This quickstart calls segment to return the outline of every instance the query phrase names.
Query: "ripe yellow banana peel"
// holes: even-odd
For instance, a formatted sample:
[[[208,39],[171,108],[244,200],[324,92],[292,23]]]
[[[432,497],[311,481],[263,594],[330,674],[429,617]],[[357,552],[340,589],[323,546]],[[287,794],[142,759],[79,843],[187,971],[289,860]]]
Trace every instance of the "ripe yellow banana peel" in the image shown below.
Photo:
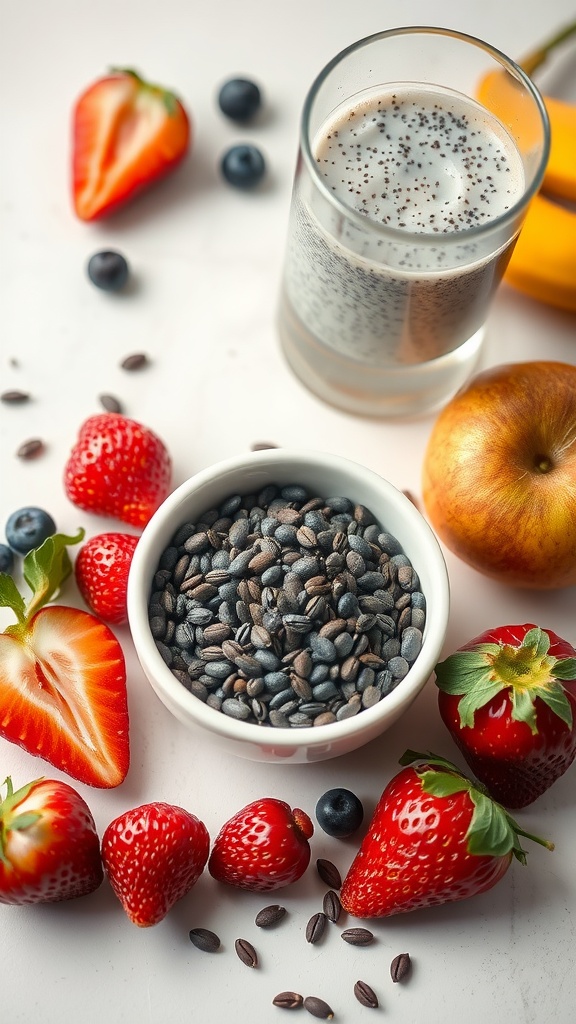
[[[521,231],[505,274],[505,280],[514,287],[540,301],[569,312],[576,312],[576,212],[571,211],[540,193],[532,200]]]
[[[550,154],[541,190],[531,201],[522,230],[505,273],[505,281],[540,301],[570,312],[576,312],[576,211],[563,204],[576,203],[576,106],[553,97],[543,96],[550,122],[551,134]],[[478,99],[506,123],[506,103],[512,96],[514,87],[508,75],[493,71],[479,82]],[[565,28],[540,48],[519,63],[529,76],[546,60],[553,48],[576,33],[576,21]]]

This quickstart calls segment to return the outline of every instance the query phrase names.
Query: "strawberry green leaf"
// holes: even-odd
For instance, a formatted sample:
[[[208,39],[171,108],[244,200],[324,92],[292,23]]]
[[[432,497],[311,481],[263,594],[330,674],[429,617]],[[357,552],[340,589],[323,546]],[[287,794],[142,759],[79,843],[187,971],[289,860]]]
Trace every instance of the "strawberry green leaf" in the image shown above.
[[[449,657],[435,667],[436,682],[440,689],[447,693],[456,694],[466,693],[477,682],[478,678],[489,674],[491,670],[490,656],[496,657],[500,649],[497,644],[486,644],[471,651],[459,651]]]
[[[473,726],[475,711],[482,707],[501,691],[505,686],[502,680],[494,678],[492,663],[501,649],[495,644],[486,644],[472,651],[459,651],[449,657],[435,667],[436,683],[444,693],[463,696],[458,705],[461,728]]]
[[[570,728],[572,723],[572,710],[563,688],[558,680],[576,678],[576,658],[558,660],[549,654],[551,641],[547,632],[536,626],[527,631],[519,645],[496,643],[477,644],[473,649],[458,651],[435,667],[436,682],[440,690],[448,694],[459,696],[458,709],[461,728],[474,728],[475,711],[483,707],[500,692],[508,692],[511,703],[511,716],[513,720],[526,723],[533,734],[538,733],[536,697],[540,697]]]
[[[42,780],[37,779],[25,785],[15,792],[14,791],[11,776],[5,778],[6,794],[3,799],[0,793],[0,862],[9,865],[9,860],[6,853],[7,834],[14,829],[20,830],[31,825],[41,817],[41,812],[25,812],[14,814],[14,810],[24,801],[35,786]]]
[[[38,812],[34,812],[30,811],[30,812],[23,813],[11,819],[10,824],[10,831],[20,830],[21,831],[30,827],[38,821],[43,816]]]
[[[177,102],[175,94],[169,90],[161,86],[146,81],[135,69],[112,66],[110,70],[115,74],[121,74],[129,76],[133,78],[141,90],[146,90],[150,93],[155,94],[164,105],[168,114],[172,117],[175,113],[177,108]]]
[[[64,582],[72,571],[72,566],[67,550],[68,545],[77,544],[83,539],[85,532],[81,527],[76,536],[70,537],[60,534],[55,534],[47,538],[40,547],[32,550],[25,556],[23,566],[23,575],[33,594],[27,609],[27,615],[28,619],[56,596]]]
[[[552,674],[556,679],[571,680],[576,679],[576,658],[566,658],[568,659],[558,660],[552,669]]]
[[[462,776],[432,768],[431,770],[419,772],[423,789],[428,793],[435,796],[444,797],[469,790],[470,788],[470,782]]]
[[[510,852],[521,864],[526,864],[526,852],[520,844],[520,836],[529,839],[550,850],[554,849],[553,843],[523,830],[504,808],[486,793],[482,793],[475,785],[469,790],[474,809],[467,835],[469,853],[481,856],[505,856]]]
[[[556,685],[552,684],[547,687],[543,687],[538,690],[538,696],[571,730],[573,722],[573,717],[572,708],[565,691],[564,687],[560,684]]]
[[[533,656],[537,658],[543,658],[548,652],[550,645],[550,639],[547,633],[539,627],[534,627],[525,634],[520,646],[522,648],[533,648]]]
[[[457,774],[462,775],[460,769],[452,762],[431,751],[424,752],[418,752],[408,748],[399,759],[399,764],[405,766],[413,764],[416,761],[424,761],[428,765],[436,765],[446,770]]]
[[[471,787],[469,792],[474,808],[473,814],[467,834],[468,846],[468,851],[472,854],[480,856],[492,856],[501,857],[513,852],[524,864],[526,859],[525,851],[520,847],[517,835],[504,808],[486,795]]]
[[[496,682],[489,679],[483,679],[470,683],[470,688],[462,697],[458,705],[460,721],[460,728],[473,727],[474,723],[475,711],[484,706],[504,688],[501,682]]]
[[[423,791],[441,799],[461,793],[467,793],[473,806],[472,817],[466,835],[468,851],[473,855],[501,857],[512,853],[521,863],[526,864],[526,851],[521,847],[519,837],[523,836],[551,850],[555,849],[553,843],[523,830],[500,804],[493,800],[482,786],[465,775],[451,762],[430,752],[425,755],[408,749],[400,759],[401,764],[408,765],[416,761],[426,762],[415,769],[420,775]]]
[[[25,601],[19,592],[13,578],[9,575],[4,573],[0,573],[0,607],[10,608],[14,613],[19,623],[25,622],[26,612]]]
[[[512,688],[510,696],[512,709],[511,714],[512,719],[523,722],[528,725],[533,735],[536,735],[538,731],[536,717],[536,709],[534,703],[535,693],[517,688]]]

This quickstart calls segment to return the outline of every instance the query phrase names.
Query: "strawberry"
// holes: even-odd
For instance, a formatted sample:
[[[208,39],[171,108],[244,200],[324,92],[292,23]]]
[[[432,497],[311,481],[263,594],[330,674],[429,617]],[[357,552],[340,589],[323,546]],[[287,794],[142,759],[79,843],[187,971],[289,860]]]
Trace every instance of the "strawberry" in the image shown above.
[[[468,898],[492,888],[508,870],[513,856],[525,864],[526,854],[520,845],[519,836],[525,836],[553,850],[553,844],[522,831],[506,811],[453,765],[442,758],[407,751],[399,763],[409,765],[395,775],[382,794],[362,844],[345,877],[340,894],[342,908],[358,918],[385,917]],[[424,763],[411,767],[412,761],[424,759]]]
[[[303,874],[310,862],[310,849],[308,839],[313,835],[313,825],[307,814],[299,809],[292,810],[286,802],[272,798],[264,798],[251,803],[238,812],[223,825],[214,843],[208,864],[209,872],[216,880],[248,890],[265,892],[280,888],[298,880]]]
[[[27,554],[23,561],[24,578],[33,593],[27,606],[11,576],[0,574],[0,607],[9,607],[18,621],[0,633],[0,735],[88,785],[103,788],[114,788],[125,779],[129,763],[129,745],[125,663],[122,649],[110,629],[93,615],[75,608],[49,604],[72,571],[66,545],[80,542],[84,535],[82,529],[75,538],[55,534]]]
[[[90,809],[78,792],[64,782],[46,779],[37,779],[14,792],[11,778],[4,780],[7,788],[5,799],[0,798],[0,903],[16,905],[62,901],[86,895],[98,888],[103,879],[99,840]]]
[[[171,459],[162,441],[148,428],[118,413],[101,413],[88,418],[81,426],[78,437],[65,467],[64,484],[67,496],[77,506],[92,513],[114,517],[136,527],[143,527],[169,493],[171,474]]]
[[[435,668],[441,717],[474,773],[487,787],[496,800],[511,808],[520,808],[529,804],[548,789],[570,766],[576,755],[576,650],[552,631],[529,624],[504,626],[489,630],[470,641]]]
[[[74,567],[77,585],[87,605],[94,614],[108,623],[121,624],[127,620],[127,590],[128,576],[133,554],[139,538],[125,533],[111,532],[94,536],[80,548]]]
[[[210,841],[208,832],[202,821],[181,807],[161,802],[152,802],[124,812],[107,826],[102,839],[102,860],[112,887],[130,920],[140,927],[149,927],[161,921],[175,903],[190,891],[202,873],[208,858]]]
[[[73,115],[73,154],[72,167],[74,207],[78,217],[85,221],[91,221],[110,214],[141,190],[173,170],[189,150],[191,131],[189,118],[182,104],[172,92],[143,80],[136,72],[128,69],[115,69],[112,73],[97,80],[86,89],[76,102]]]

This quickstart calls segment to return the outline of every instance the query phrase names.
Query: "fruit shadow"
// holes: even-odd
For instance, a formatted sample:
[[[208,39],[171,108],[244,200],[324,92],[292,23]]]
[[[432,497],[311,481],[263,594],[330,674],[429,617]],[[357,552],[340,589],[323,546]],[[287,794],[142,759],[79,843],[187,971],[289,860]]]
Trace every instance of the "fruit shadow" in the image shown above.
[[[276,178],[267,161],[267,170],[263,179],[256,187],[244,190],[235,188],[226,182],[220,169],[220,162],[223,152],[213,156],[199,148],[194,150],[168,175],[132,198],[126,205],[113,212],[101,221],[96,221],[89,226],[104,237],[110,234],[111,229],[119,233],[134,231],[145,221],[151,224],[156,220],[165,220],[173,215],[182,218],[187,213],[193,218],[195,202],[207,194],[222,190],[240,192],[246,200],[276,190]],[[122,296],[130,293],[130,287],[139,290],[143,285],[134,271],[134,283],[122,291]]]
[[[514,862],[505,876],[495,887],[487,892],[438,906],[419,909],[385,918],[359,922],[368,926],[383,945],[391,943],[399,949],[409,942],[415,952],[437,942],[440,936],[447,947],[456,942],[467,943],[469,935],[481,933],[484,929],[493,936],[493,941],[508,943],[516,934],[521,935],[534,931],[534,922],[544,916],[552,915],[559,906],[566,906],[570,898],[569,882],[551,872],[535,885],[534,878],[541,865],[532,865],[532,877],[529,868]]]

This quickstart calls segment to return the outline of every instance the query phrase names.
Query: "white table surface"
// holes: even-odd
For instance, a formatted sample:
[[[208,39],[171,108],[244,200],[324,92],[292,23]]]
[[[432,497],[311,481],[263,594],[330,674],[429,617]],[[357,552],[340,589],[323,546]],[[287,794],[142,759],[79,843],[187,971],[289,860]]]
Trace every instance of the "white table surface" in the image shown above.
[[[23,407],[0,407],[0,520],[27,503],[46,507],[66,534],[84,525],[89,535],[118,525],[83,513],[66,500],[61,481],[63,465],[82,419],[100,410],[97,395],[110,391],[123,401],[126,412],[161,434],[175,459],[175,483],[218,460],[247,450],[257,441],[326,449],[358,460],[419,496],[422,457],[433,418],[396,424],[353,418],[321,404],[290,374],[279,351],[274,322],[302,100],[315,74],[339,49],[368,33],[403,23],[448,25],[483,37],[517,57],[574,16],[571,0],[489,0],[465,4],[458,0],[405,0],[401,9],[377,0],[218,1],[159,0],[2,0],[0,42],[2,154],[0,166],[0,387],[29,389],[34,400]],[[22,908],[0,906],[0,1013],[4,1022],[214,1022],[228,1019],[257,1024],[283,1018],[270,1001],[283,988],[321,996],[332,1005],[341,1024],[382,1018],[398,1024],[547,1024],[569,1024],[575,1007],[574,769],[520,816],[524,827],[555,840],[554,854],[532,845],[527,868],[515,863],[498,887],[476,899],[371,924],[378,941],[364,950],[345,945],[333,929],[319,947],[306,944],[303,929],[325,891],[312,868],[299,884],[268,897],[223,888],[205,872],[195,889],[156,927],[140,931],[127,920],[106,882],[91,896],[65,904]],[[313,814],[317,798],[328,788],[344,785],[358,793],[369,815],[405,748],[432,749],[459,760],[436,711],[435,687],[431,683],[399,724],[359,753],[319,764],[271,767],[213,753],[205,739],[181,728],[157,700],[137,664],[127,626],[117,630],[128,664],[132,765],[124,785],[110,792],[77,785],[91,806],[100,833],[123,810],[154,798],[184,805],[203,819],[213,837],[228,816],[255,798],[274,795]],[[180,92],[195,121],[195,143],[191,157],[175,175],[112,219],[90,226],[76,220],[69,199],[69,115],[76,95],[111,65],[129,65]],[[519,592],[483,578],[447,552],[453,604],[444,654],[491,625],[532,620],[575,641],[574,589],[548,593]],[[575,320],[502,286],[494,304],[484,362],[576,358]],[[259,143],[270,164],[269,186],[260,194],[243,194],[225,185],[218,172],[219,156],[228,145],[245,138]],[[240,129],[222,118],[214,99],[220,82],[236,73],[257,79],[266,95],[266,115],[256,127]],[[89,255],[106,246],[123,250],[135,276],[135,288],[121,297],[102,293],[89,284],[84,269]],[[0,776],[21,784],[40,775],[66,777],[10,743],[0,740]],[[345,872],[358,841],[337,842],[316,829],[311,858],[329,857]],[[199,925],[218,931],[224,948],[213,958],[193,948],[187,931]],[[271,933],[256,929],[253,916],[269,901],[286,905],[289,917]],[[416,966],[409,984],[393,986],[387,969],[394,954],[409,950]],[[262,958],[258,971],[245,969],[233,951],[237,936],[253,940]],[[46,454],[34,462],[22,462],[14,455],[21,442],[36,435],[46,439]],[[360,978],[380,994],[381,1011],[360,1007],[351,990]],[[129,374],[119,368],[121,357],[136,351],[148,352],[153,364],[146,372]],[[65,600],[81,604],[71,584]]]

